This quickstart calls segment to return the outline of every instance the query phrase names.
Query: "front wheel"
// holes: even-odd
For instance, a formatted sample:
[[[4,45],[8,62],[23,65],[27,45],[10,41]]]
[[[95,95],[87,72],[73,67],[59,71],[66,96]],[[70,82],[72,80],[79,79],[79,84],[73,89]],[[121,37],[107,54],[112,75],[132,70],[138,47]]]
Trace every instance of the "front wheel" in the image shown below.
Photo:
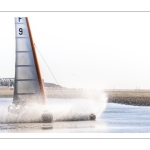
[[[21,112],[22,108],[22,106],[18,106],[11,105],[8,107],[8,111],[11,113],[18,114]]]
[[[51,113],[48,111],[44,111],[44,113],[42,115],[42,122],[47,123],[51,123],[53,121],[53,117],[52,113]]]

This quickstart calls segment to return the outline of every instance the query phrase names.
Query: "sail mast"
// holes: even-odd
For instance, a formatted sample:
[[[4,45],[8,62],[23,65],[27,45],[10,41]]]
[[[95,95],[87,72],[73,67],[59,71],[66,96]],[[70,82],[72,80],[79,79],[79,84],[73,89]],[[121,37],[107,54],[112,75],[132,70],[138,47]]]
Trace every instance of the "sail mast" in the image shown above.
[[[39,65],[36,52],[35,49],[35,48],[32,35],[29,23],[28,18],[29,17],[26,17],[27,29],[28,27],[29,36],[31,44],[33,55],[36,69],[39,83],[42,96],[44,104],[46,101],[44,87],[41,74]]]

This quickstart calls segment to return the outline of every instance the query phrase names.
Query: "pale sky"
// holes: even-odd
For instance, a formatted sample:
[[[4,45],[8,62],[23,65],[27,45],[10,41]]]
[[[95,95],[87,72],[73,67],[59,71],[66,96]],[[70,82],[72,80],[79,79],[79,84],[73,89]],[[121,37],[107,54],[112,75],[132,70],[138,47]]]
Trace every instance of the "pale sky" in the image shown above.
[[[76,88],[101,89],[133,89],[137,88],[146,89],[150,89],[150,17],[150,13],[108,13],[89,13],[91,12],[85,13],[74,12],[66,13],[51,13],[53,12],[45,13],[10,13],[0,13],[1,22],[0,27],[0,78],[14,77],[15,65],[15,32],[14,17],[28,17],[34,41],[40,51],[48,64],[60,85],[65,87]],[[46,82],[56,83],[40,56],[38,52],[37,52],[42,73],[42,76]]]

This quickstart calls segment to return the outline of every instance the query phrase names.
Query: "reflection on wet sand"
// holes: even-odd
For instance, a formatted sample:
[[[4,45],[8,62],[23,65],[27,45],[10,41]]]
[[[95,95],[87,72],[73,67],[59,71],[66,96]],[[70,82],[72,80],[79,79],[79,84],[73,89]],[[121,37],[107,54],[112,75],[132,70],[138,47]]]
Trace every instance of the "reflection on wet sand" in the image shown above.
[[[105,122],[96,120],[98,121],[74,121],[62,122],[44,123],[29,123],[5,124],[1,124],[0,127],[1,128],[0,132],[3,133],[24,133],[28,132],[29,133],[35,132],[39,133],[44,132],[50,133],[48,132],[61,133],[59,132],[66,133],[86,132],[106,132],[107,128],[107,126]]]

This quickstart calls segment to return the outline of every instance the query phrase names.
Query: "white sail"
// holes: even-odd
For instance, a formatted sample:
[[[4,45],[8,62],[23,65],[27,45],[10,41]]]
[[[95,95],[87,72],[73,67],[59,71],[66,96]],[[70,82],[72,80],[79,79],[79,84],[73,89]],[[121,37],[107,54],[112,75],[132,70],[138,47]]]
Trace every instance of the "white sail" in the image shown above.
[[[41,80],[42,80],[39,72],[39,66],[37,66],[37,60],[33,42],[31,33],[28,21],[28,18],[24,17],[16,17],[15,20],[15,26],[16,46],[16,54],[15,73],[14,92],[13,103],[16,104],[23,102],[27,103],[30,102],[43,102],[44,100],[43,84]]]

